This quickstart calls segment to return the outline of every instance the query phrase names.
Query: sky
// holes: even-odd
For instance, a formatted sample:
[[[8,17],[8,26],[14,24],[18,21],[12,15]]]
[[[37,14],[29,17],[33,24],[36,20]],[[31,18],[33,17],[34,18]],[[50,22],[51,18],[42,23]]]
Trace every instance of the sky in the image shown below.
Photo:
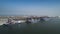
[[[31,15],[44,16],[60,16],[60,0],[0,0],[0,15],[5,15],[3,16],[8,15]]]

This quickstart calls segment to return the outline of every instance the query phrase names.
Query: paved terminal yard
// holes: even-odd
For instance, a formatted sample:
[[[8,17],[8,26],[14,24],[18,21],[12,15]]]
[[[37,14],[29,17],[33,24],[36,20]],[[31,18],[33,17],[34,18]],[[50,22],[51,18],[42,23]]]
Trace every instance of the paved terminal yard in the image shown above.
[[[20,24],[11,24],[10,27],[2,25],[0,27],[0,33],[3,34],[39,34],[37,33],[44,34],[59,34],[60,32],[60,19],[56,18],[55,18],[53,19],[52,19],[48,21],[46,21],[42,23],[41,22],[32,24],[28,24],[24,23]]]

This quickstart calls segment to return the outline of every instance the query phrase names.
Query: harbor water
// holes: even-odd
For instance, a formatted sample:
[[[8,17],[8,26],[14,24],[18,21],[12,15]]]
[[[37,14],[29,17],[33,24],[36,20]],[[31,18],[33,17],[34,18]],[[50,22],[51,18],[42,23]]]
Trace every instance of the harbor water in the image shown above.
[[[22,24],[13,24],[11,25],[12,29],[11,30],[7,27],[4,27],[2,24],[0,27],[0,33],[4,33],[2,32],[8,33],[9,30],[9,33],[15,33],[13,34],[20,33],[32,33],[30,34],[34,33],[35,34],[40,33],[44,33],[45,34],[45,33],[49,34],[52,33],[56,33],[54,34],[60,33],[60,19],[58,18],[50,18],[50,20],[43,22],[44,23],[39,22],[32,24],[20,23]]]

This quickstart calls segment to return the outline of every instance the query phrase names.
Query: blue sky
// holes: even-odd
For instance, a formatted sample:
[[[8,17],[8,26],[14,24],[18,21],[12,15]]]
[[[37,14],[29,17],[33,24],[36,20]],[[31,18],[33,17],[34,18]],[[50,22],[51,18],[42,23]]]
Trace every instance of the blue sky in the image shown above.
[[[6,0],[2,1],[0,0],[0,15],[34,15],[41,16],[39,15],[43,16],[41,15],[46,16],[60,16],[60,0]]]

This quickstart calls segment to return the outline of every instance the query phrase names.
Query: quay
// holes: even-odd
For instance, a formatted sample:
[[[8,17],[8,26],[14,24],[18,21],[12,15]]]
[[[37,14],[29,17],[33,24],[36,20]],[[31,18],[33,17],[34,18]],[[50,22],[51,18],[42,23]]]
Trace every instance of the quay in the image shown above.
[[[18,18],[12,19],[14,18],[8,18],[8,19],[7,23],[10,24],[22,23],[30,23],[28,22],[32,23],[36,23],[41,21],[45,21],[45,19],[43,18],[47,18],[49,17],[25,17],[27,18],[23,18],[17,19]]]

